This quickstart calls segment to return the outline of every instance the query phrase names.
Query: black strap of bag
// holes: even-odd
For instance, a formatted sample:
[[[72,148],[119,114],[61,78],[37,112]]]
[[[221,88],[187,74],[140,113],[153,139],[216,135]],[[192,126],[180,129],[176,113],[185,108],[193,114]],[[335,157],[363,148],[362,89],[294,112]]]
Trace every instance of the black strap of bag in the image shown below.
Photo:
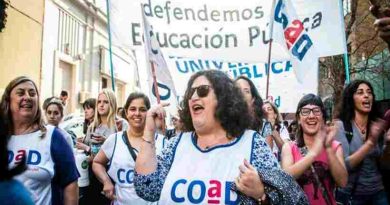
[[[130,141],[128,140],[127,133],[128,132],[124,131],[122,137],[129,151],[129,152],[131,155],[135,163],[137,156],[137,155],[134,150],[135,148],[132,147]]]
[[[348,122],[343,121],[344,131],[345,129],[345,134],[349,144],[350,146],[353,136],[352,123],[350,121]],[[354,194],[355,194],[357,188],[357,184],[360,177],[361,163],[358,166],[356,173],[357,176],[355,177],[349,199],[350,203],[351,202]]]
[[[312,172],[315,179],[322,193],[322,195],[326,203],[326,205],[332,205],[330,198],[329,192],[327,190],[324,185],[319,178],[319,177],[313,165],[310,165],[311,172]],[[308,153],[308,150],[306,146],[304,147],[299,147],[300,152],[303,157]]]

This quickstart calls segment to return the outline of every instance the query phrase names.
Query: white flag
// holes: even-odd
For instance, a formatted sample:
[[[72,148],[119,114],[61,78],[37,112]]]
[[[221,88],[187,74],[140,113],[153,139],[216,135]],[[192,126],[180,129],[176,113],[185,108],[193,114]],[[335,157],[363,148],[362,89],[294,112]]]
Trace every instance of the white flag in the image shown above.
[[[156,38],[151,27],[148,22],[144,15],[143,16],[145,47],[148,69],[148,78],[150,90],[150,96],[152,104],[157,103],[157,92],[155,89],[152,68],[152,63],[154,66],[154,76],[156,77],[158,93],[160,98],[160,102],[168,102],[171,104],[168,108],[169,112],[175,113],[177,108],[177,96],[175,87],[169,70]]]
[[[274,21],[275,21],[274,25],[275,33],[283,32],[285,37],[287,49],[289,50],[291,56],[291,60],[295,69],[294,71],[298,81],[302,82],[308,72],[308,69],[317,69],[318,55],[316,51],[315,43],[309,34],[307,33],[301,20],[299,20],[294,7],[290,0],[277,0],[275,10]]]

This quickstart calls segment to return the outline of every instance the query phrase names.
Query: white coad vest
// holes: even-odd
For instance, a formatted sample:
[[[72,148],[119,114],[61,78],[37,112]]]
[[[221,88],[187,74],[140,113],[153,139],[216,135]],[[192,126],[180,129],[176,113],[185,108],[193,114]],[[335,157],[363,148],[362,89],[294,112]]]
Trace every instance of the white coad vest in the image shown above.
[[[28,169],[21,174],[15,177],[18,180],[31,192],[32,199],[34,200],[35,204],[44,205],[49,205],[52,201],[52,191],[51,182],[54,175],[54,163],[51,154],[51,147],[52,135],[55,128],[47,124],[46,129],[46,134],[42,139],[42,132],[38,131],[23,135],[11,135],[8,145],[9,167],[15,167],[17,163],[19,163],[24,154],[26,157],[26,162]]]
[[[115,193],[117,198],[114,202],[115,205],[123,205],[134,204],[138,205],[155,204],[155,203],[145,201],[137,195],[135,190],[133,181],[134,179],[134,169],[135,163],[123,139],[123,132],[119,132],[109,137],[116,137],[115,142],[113,154],[110,166],[107,172],[108,174],[113,180],[115,184]],[[112,156],[106,156],[109,158]]]
[[[250,160],[252,149],[254,131],[246,131],[243,135],[230,144],[217,146],[205,151],[200,150],[195,143],[194,138],[194,133],[190,132],[184,133],[180,136],[179,142],[175,151],[172,165],[164,183],[159,204],[165,205],[178,204],[239,204],[238,198],[236,193],[230,190],[231,185],[239,174],[239,166],[244,163],[244,159]]]

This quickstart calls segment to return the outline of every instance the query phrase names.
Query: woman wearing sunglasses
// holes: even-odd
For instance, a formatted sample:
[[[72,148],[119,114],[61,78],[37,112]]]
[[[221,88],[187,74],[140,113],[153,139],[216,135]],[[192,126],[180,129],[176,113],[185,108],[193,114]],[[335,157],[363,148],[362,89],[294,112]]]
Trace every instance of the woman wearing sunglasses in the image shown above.
[[[336,201],[333,195],[335,189],[335,185],[342,187],[346,185],[348,175],[344,163],[343,154],[343,150],[340,143],[334,140],[336,132],[335,126],[326,126],[325,123],[326,114],[325,109],[320,97],[313,94],[308,94],[300,100],[296,113],[296,118],[298,122],[298,128],[296,136],[296,142],[285,143],[282,150],[282,158],[281,163],[284,170],[296,178],[309,200],[310,204],[315,205],[335,205]]]
[[[340,203],[364,204],[377,205],[388,204],[388,200],[385,192],[381,174],[378,167],[378,160],[382,153],[382,147],[383,139],[381,134],[384,128],[384,122],[376,119],[379,117],[376,107],[374,90],[369,82],[364,80],[354,80],[343,91],[342,105],[338,119],[339,129],[337,133],[337,138],[342,144],[344,151],[345,164],[349,173],[348,184],[346,188],[340,190],[336,193],[337,199]]]
[[[154,135],[156,128],[156,121],[164,119],[163,104],[151,108],[146,115],[146,124],[141,149],[136,162],[136,171],[134,183],[138,195],[148,201],[159,201],[159,204],[175,204],[179,203],[190,204],[255,204],[266,201],[272,204],[307,204],[303,193],[292,177],[288,175],[281,170],[275,157],[262,137],[255,131],[246,129],[251,121],[246,103],[239,89],[235,86],[233,81],[223,72],[214,70],[196,72],[190,79],[181,106],[180,116],[187,130],[171,140],[160,156],[156,157]]]

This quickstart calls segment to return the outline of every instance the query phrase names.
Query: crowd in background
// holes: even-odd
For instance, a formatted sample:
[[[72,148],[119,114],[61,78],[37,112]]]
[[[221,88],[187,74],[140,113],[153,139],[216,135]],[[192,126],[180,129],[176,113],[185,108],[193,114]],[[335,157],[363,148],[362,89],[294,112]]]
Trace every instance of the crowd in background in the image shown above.
[[[304,95],[298,104],[293,121],[284,120],[273,101],[263,100],[251,80],[243,76],[233,80],[221,71],[209,70],[195,73],[189,80],[185,94],[176,113],[171,113],[172,129],[167,129],[165,103],[152,106],[146,94],[136,92],[129,95],[124,105],[117,105],[115,94],[110,89],[103,89],[95,98],[87,99],[83,104],[84,113],[83,134],[79,136],[68,132],[60,126],[67,111],[68,94],[65,90],[57,97],[46,98],[41,105],[36,83],[26,76],[18,77],[9,82],[1,99],[0,106],[1,157],[0,194],[2,204],[120,204],[265,204],[383,204],[389,204],[390,134],[390,111],[380,114],[375,99],[375,92],[369,81],[355,79],[345,87],[335,120],[330,119],[319,96],[312,94]],[[390,45],[390,18],[385,17],[377,20],[374,25],[384,40]]]

